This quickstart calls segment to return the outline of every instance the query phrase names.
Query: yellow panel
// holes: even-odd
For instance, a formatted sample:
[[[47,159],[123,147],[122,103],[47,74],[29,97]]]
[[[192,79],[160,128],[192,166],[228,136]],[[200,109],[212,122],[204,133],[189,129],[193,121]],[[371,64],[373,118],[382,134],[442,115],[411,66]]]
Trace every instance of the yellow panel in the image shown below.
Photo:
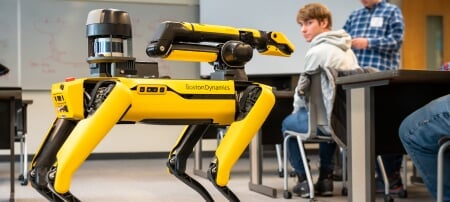
[[[62,118],[74,119],[78,120],[84,118],[83,103],[83,96],[80,96],[80,93],[83,93],[83,85],[84,79],[79,79],[73,81],[53,84],[51,92],[52,92],[52,100],[56,111],[57,117]]]
[[[163,59],[170,60],[181,61],[200,62],[212,62],[216,61],[217,57],[217,53],[207,52],[197,52],[189,51],[177,50],[173,50],[169,53],[171,54]]]

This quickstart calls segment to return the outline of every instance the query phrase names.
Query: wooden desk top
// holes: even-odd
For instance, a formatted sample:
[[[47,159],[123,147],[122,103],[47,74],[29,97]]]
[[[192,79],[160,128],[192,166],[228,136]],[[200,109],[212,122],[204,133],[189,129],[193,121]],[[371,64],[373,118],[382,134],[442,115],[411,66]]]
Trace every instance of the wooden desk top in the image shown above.
[[[0,99],[8,99],[12,97],[14,97],[16,99],[21,99],[22,95],[22,89],[19,87],[0,87]]]
[[[407,82],[408,83],[412,82],[417,83],[450,83],[450,71],[444,71],[422,70],[409,70],[402,69],[396,70],[384,71],[372,73],[358,74],[342,77],[338,77],[336,80],[336,84],[343,84],[341,85],[362,83],[375,81],[386,80],[390,82],[401,83]]]

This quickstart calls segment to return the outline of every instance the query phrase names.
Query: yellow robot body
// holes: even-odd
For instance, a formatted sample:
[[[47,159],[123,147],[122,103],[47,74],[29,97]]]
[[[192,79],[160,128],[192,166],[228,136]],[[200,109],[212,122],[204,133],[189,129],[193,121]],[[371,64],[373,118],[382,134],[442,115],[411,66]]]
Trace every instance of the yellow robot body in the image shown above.
[[[275,97],[270,86],[246,80],[244,66],[251,59],[254,48],[262,55],[290,56],[294,47],[281,32],[267,32],[254,29],[239,29],[225,26],[169,21],[162,23],[146,49],[147,55],[170,60],[204,62],[212,63],[216,72],[225,75],[223,80],[197,80],[114,77],[110,70],[120,69],[126,72],[133,72],[135,58],[122,56],[120,41],[131,36],[131,28],[124,12],[113,10],[94,10],[103,13],[104,18],[98,21],[88,18],[87,30],[90,47],[88,60],[91,70],[91,75],[102,75],[102,77],[71,79],[52,85],[51,94],[56,114],[56,118],[33,158],[29,174],[32,187],[51,201],[59,202],[72,201],[80,201],[69,190],[73,175],[95,148],[117,123],[134,123],[139,122],[151,124],[186,125],[169,154],[167,165],[169,172],[199,193],[207,201],[214,201],[202,185],[185,173],[186,162],[194,147],[207,131],[212,128],[227,128],[208,170],[208,177],[220,192],[231,201],[240,201],[227,187],[232,168],[268,116],[275,102]],[[113,37],[110,32],[117,32]]]
[[[268,115],[275,101],[271,87],[254,83],[263,89],[261,94],[247,117],[235,122],[236,118],[236,102],[235,81],[190,80],[148,79],[114,78],[94,79],[87,78],[56,84],[56,92],[52,92],[53,97],[69,95],[60,100],[72,99],[79,100],[73,93],[77,90],[78,97],[84,97],[86,86],[103,81],[114,83],[113,89],[109,92],[96,111],[84,118],[78,123],[57,153],[57,160],[58,170],[55,180],[54,189],[61,194],[69,190],[71,179],[74,173],[104,137],[117,122],[124,121],[158,123],[201,123],[223,125],[229,125],[229,134],[223,139],[224,143],[216,150],[216,155],[219,162],[221,171],[217,177],[217,184],[223,186],[227,184],[231,169]],[[66,102],[55,102],[55,107],[60,116],[66,118],[68,114],[73,114],[68,110],[61,113],[61,108],[68,109],[77,109]],[[96,95],[90,98],[95,99]]]
[[[117,82],[125,85],[132,101],[131,107],[120,121],[146,122],[169,122],[176,119],[183,120],[210,120],[212,124],[224,125],[228,125],[234,121],[236,103],[234,81],[219,80],[215,81],[207,80],[183,80],[161,79],[144,79],[116,78],[86,78],[54,84],[52,90],[52,95],[56,113],[59,118],[75,119],[80,120],[84,118],[83,98],[84,90],[83,83],[93,83],[104,80]],[[117,102],[121,102],[120,98]]]
[[[132,106],[123,119],[129,121],[158,122],[158,118],[162,122],[176,119],[185,120],[210,120],[211,123],[222,125],[228,125],[234,121],[236,102],[234,85],[234,81],[185,80],[152,79],[152,83],[144,79],[133,80],[136,82],[136,89],[132,94],[133,99]]]

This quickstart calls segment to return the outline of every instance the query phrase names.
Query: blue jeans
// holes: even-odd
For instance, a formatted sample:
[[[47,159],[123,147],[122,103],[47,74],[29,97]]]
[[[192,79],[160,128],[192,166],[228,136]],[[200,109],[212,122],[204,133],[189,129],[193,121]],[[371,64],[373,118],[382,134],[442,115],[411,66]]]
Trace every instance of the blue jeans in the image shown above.
[[[438,141],[444,136],[450,136],[450,94],[434,100],[426,105],[417,110],[404,119],[400,126],[399,131],[400,138],[405,149],[410,156],[430,193],[436,198],[437,186],[437,156],[439,148]],[[443,181],[444,185],[444,201],[450,201],[450,172],[447,171],[450,169],[450,153],[447,152],[444,159],[444,168],[445,168]]]
[[[307,132],[308,128],[308,116],[306,108],[302,108],[297,112],[289,115],[283,120],[281,129],[284,137],[284,131],[289,130],[297,132]],[[319,143],[320,173],[328,173],[332,174],[334,167],[333,159],[336,147],[336,143],[327,143]],[[290,138],[287,143],[287,148],[288,158],[291,165],[294,169],[298,176],[305,175],[305,170],[302,161],[297,140],[294,138]],[[324,135],[319,130],[318,131],[318,135]]]

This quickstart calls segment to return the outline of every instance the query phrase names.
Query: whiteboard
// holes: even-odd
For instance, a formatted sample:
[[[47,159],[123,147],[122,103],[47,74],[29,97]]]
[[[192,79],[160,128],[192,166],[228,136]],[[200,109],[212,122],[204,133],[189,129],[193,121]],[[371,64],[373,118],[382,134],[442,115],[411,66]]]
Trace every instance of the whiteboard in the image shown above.
[[[102,8],[112,8],[127,11],[131,17],[133,37],[133,55],[137,61],[154,62],[159,62],[160,75],[168,75],[174,77],[182,76],[187,70],[198,69],[198,63],[166,62],[158,59],[150,58],[145,54],[145,49],[159,23],[166,20],[198,22],[198,5],[180,5],[140,3],[114,2],[46,0],[19,0],[20,8],[19,13],[20,19],[20,38],[21,50],[18,55],[21,65],[20,85],[25,89],[50,89],[52,83],[63,81],[67,77],[73,76],[77,78],[89,76],[89,67],[86,61],[88,46],[86,35],[86,19],[90,10]],[[0,19],[5,17],[3,12]]]
[[[301,72],[304,65],[303,59],[309,46],[304,40],[300,32],[300,28],[296,21],[297,11],[304,5],[308,3],[321,3],[327,6],[332,13],[333,21],[333,29],[341,29],[351,12],[362,7],[360,0],[229,0],[225,1],[221,0],[200,0],[200,22],[207,24],[215,24],[231,26],[239,28],[249,28],[258,29],[264,31],[279,31],[284,33],[295,46],[295,52],[288,58],[272,56],[263,56],[254,51],[253,58],[246,66],[246,72],[253,75],[264,74],[289,74]],[[200,72],[202,76],[208,76],[213,69],[209,64],[201,64],[201,68]]]
[[[18,27],[17,10],[17,2],[10,0],[0,0],[0,59],[0,63],[1,63],[10,69],[8,74],[0,77],[0,86],[6,87],[4,86],[19,87],[19,79],[18,56],[18,40],[17,31]]]

